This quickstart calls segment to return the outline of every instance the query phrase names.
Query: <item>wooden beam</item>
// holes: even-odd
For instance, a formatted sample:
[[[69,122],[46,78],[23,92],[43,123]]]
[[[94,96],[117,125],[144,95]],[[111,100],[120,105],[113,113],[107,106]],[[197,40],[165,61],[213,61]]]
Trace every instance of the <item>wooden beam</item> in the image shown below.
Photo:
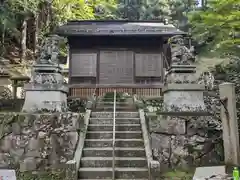
[[[162,84],[69,84],[68,87],[71,88],[138,88],[142,89],[147,88],[163,88],[164,86],[163,82]]]

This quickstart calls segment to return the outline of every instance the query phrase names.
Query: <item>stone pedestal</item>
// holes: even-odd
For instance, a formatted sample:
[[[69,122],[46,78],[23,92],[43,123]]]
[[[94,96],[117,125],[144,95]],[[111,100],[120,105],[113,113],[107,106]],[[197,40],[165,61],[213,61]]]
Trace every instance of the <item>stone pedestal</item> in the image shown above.
[[[163,107],[165,112],[178,113],[183,113],[192,112],[190,113],[199,112],[206,112],[206,108],[203,100],[203,96],[204,86],[199,84],[197,84],[197,78],[195,75],[196,69],[195,71],[195,66],[189,65],[172,65],[168,73],[166,81],[166,86],[164,90],[163,89],[164,95],[164,103]]]
[[[38,111],[40,110],[57,111],[61,112],[67,110],[67,95],[68,89],[65,83],[64,84],[64,79],[62,75],[60,67],[56,65],[39,64],[34,66],[31,82],[27,84],[25,84],[24,88],[26,93],[24,106],[23,107],[22,111],[29,112]]]

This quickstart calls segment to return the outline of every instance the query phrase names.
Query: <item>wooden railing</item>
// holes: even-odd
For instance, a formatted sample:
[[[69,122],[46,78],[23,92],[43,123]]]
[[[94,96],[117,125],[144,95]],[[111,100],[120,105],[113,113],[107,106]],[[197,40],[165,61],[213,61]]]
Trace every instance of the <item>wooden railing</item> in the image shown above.
[[[135,95],[147,97],[157,97],[161,96],[162,92],[163,85],[162,84],[156,85],[130,85],[126,84],[124,85],[120,85],[116,86],[112,85],[87,85],[89,86],[81,85],[69,85],[70,91],[69,96],[73,97],[77,97],[86,98],[92,95],[96,88],[96,92],[97,96],[102,96],[106,93],[109,92],[113,92],[115,89],[117,93],[118,92],[124,92],[129,94],[130,95]]]
[[[116,129],[115,130],[116,126],[115,128],[116,124],[116,90],[114,90],[114,95],[113,110],[113,133],[112,146],[113,144],[112,155],[113,159],[112,160],[112,180],[115,180],[115,135],[116,131],[115,133]]]

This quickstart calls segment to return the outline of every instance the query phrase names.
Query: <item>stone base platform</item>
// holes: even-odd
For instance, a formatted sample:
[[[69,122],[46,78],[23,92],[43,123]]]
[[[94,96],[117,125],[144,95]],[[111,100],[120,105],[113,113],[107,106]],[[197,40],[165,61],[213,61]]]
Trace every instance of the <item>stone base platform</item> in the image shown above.
[[[50,111],[55,111],[62,112],[66,110],[67,108],[67,95],[65,92],[59,91],[26,91],[25,102],[22,111],[27,112],[34,112],[40,110],[46,109]]]

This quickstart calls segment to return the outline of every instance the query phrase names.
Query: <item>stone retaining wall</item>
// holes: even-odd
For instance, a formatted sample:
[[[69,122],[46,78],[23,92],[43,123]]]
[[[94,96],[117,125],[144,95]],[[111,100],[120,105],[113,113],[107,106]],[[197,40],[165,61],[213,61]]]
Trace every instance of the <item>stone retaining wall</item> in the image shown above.
[[[1,135],[0,142],[0,167],[11,167],[18,168],[22,171],[46,170],[50,168],[61,168],[69,160],[73,159],[75,149],[78,141],[81,124],[82,115],[75,113],[60,113],[54,114],[16,115],[10,114],[6,115],[0,114],[1,127],[0,128]]]
[[[221,151],[222,147],[221,142],[221,128],[217,127],[216,123],[211,125],[212,117],[181,117],[159,116],[153,119],[149,119],[149,129],[154,158],[161,163],[161,170],[176,167],[187,168],[195,166],[213,164],[218,164],[223,156]]]

